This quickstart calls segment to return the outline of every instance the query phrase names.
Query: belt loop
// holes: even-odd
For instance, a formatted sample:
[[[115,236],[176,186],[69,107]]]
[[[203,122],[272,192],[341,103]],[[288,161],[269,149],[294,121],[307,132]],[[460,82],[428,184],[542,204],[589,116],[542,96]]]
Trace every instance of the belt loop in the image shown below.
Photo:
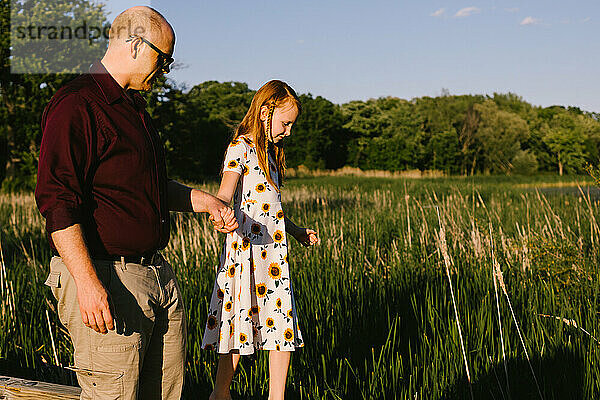
[[[125,257],[123,256],[121,256],[121,267],[124,272],[126,270],[126,266]]]

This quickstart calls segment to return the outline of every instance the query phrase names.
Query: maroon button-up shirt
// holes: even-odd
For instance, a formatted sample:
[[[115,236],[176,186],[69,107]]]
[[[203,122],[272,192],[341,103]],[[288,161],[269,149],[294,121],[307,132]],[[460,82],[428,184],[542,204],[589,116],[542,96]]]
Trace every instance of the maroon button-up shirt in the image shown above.
[[[89,74],[83,74],[57,91],[43,113],[41,126],[43,131],[35,196],[39,210],[46,219],[46,227],[51,246],[56,251],[50,233],[81,223],[91,257],[141,255],[163,248],[167,244],[169,236],[169,216],[167,200],[167,181],[164,148],[145,108],[146,103],[139,93],[129,90],[129,97],[99,61],[91,66]]]

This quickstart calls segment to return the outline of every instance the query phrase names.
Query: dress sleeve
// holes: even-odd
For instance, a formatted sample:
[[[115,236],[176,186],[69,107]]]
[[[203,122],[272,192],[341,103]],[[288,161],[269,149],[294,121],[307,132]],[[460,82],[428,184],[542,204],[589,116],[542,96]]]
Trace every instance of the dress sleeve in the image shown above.
[[[227,150],[224,161],[223,170],[225,172],[229,171],[237,173],[241,175],[246,167],[245,162],[247,157],[246,148],[241,140],[233,140],[228,147]]]

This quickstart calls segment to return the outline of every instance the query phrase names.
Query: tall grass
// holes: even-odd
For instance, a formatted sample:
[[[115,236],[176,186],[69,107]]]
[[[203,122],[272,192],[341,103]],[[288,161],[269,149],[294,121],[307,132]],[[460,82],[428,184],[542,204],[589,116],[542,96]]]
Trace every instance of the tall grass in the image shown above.
[[[600,219],[598,193],[587,187],[588,181],[576,182],[550,177],[533,179],[497,178],[386,179],[382,178],[319,177],[290,180],[283,192],[285,212],[299,224],[317,228],[323,241],[320,247],[309,249],[290,243],[292,275],[305,347],[294,353],[288,383],[288,397],[302,399],[462,399],[471,397],[497,399],[540,398],[547,399],[597,398],[600,394],[598,310]],[[0,199],[0,236],[4,256],[0,305],[0,362],[1,372],[69,383],[71,377],[54,364],[70,365],[72,350],[66,332],[58,322],[51,294],[43,285],[50,257],[42,222],[31,195],[3,195]],[[202,215],[174,214],[172,238],[164,253],[176,269],[186,301],[189,323],[189,339],[185,394],[188,399],[209,396],[216,365],[216,356],[199,349],[222,239]],[[231,388],[239,398],[266,398],[268,367],[265,353],[243,358]],[[46,313],[48,309],[55,351],[49,330]]]

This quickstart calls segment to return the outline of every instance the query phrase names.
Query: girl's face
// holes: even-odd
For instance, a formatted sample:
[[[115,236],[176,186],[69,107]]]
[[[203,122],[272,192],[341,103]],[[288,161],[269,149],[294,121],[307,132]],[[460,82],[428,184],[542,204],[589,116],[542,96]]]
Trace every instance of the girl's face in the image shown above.
[[[272,132],[272,139],[274,144],[278,144],[283,139],[291,134],[292,127],[298,116],[298,110],[293,102],[289,101],[275,108],[273,114],[271,122]],[[266,130],[268,114],[268,107],[264,105],[261,109],[261,119]],[[267,140],[270,140],[269,136]],[[267,136],[269,135],[267,131]]]

